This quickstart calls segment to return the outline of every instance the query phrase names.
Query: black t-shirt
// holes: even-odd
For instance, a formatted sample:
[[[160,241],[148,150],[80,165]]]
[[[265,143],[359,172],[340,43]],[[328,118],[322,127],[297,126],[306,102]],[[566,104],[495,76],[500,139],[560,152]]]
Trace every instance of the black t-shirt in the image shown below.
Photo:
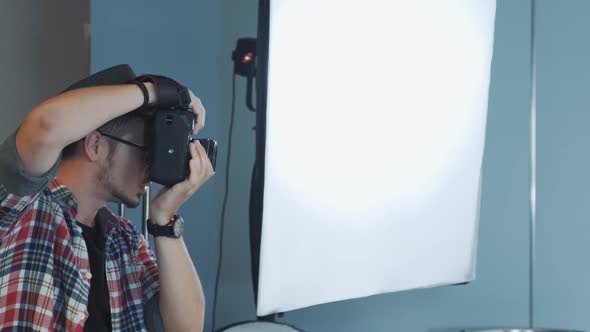
[[[81,223],[77,223],[81,226],[88,251],[90,267],[92,276],[87,308],[89,316],[85,323],[84,330],[86,332],[111,331],[111,317],[109,299],[109,293],[105,271],[105,263],[104,248],[105,240],[104,231],[97,221],[94,229]]]

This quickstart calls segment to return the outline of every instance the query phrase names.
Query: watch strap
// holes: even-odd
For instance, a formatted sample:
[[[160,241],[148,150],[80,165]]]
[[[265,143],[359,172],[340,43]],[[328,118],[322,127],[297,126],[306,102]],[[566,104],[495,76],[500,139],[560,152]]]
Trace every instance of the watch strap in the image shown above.
[[[169,223],[165,225],[160,225],[153,223],[150,218],[147,221],[147,226],[148,232],[153,235],[152,236],[156,237],[163,236],[167,237],[176,238],[175,234],[174,233],[174,225],[177,221],[178,219],[178,215],[174,215],[171,219]]]

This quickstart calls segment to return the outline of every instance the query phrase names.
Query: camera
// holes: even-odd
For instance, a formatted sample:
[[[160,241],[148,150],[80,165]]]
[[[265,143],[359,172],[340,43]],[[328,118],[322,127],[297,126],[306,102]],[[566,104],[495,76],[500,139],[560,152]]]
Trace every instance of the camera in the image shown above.
[[[133,80],[141,87],[144,82],[151,82],[157,90],[158,101],[155,105],[147,104],[148,121],[146,133],[146,140],[148,148],[149,180],[167,186],[172,186],[185,180],[190,174],[190,163],[191,157],[189,147],[190,142],[198,140],[205,149],[214,169],[217,155],[217,141],[203,138],[196,138],[192,136],[196,121],[196,116],[191,107],[191,97],[188,89],[171,78],[159,75],[146,74],[137,77]],[[147,91],[145,86],[141,89],[144,94],[144,105],[147,101]]]
[[[215,140],[203,138],[197,138],[192,135],[195,126],[196,116],[189,107],[178,107],[168,109],[158,109],[148,122],[148,130],[146,130],[148,146],[149,177],[151,181],[167,186],[172,186],[185,180],[190,174],[190,169],[189,165],[191,158],[189,147],[189,143],[197,139],[204,148],[215,170],[217,151],[217,143]]]

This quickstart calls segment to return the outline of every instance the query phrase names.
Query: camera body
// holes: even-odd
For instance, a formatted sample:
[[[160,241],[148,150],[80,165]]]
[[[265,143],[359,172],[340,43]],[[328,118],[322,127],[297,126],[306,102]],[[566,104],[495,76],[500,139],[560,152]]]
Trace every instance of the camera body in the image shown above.
[[[208,157],[215,169],[217,150],[217,141],[203,138],[198,139],[192,136],[195,124],[196,116],[189,107],[180,107],[168,109],[158,109],[148,122],[147,139],[149,149],[148,154],[149,164],[150,168],[149,177],[151,181],[167,186],[172,186],[186,179],[190,174],[190,169],[189,165],[191,158],[189,147],[189,143],[197,139],[205,149]]]
[[[145,140],[148,146],[149,179],[154,182],[167,186],[172,186],[185,180],[190,174],[190,164],[191,156],[188,144],[196,139],[192,135],[197,120],[195,114],[190,106],[191,100],[190,94],[188,89],[174,80],[165,76],[146,74],[135,78],[135,82],[141,87],[144,82],[151,82],[157,90],[158,102],[154,105],[144,105],[145,115],[149,113]],[[205,149],[214,169],[216,160],[217,148],[217,142],[209,139],[198,139]],[[141,89],[144,94],[144,103],[147,103],[147,91],[145,86]]]

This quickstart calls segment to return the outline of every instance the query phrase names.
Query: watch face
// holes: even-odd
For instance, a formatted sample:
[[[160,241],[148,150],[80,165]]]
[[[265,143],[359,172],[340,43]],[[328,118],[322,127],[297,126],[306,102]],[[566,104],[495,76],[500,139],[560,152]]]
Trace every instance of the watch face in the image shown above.
[[[183,231],[184,221],[182,218],[183,217],[178,216],[178,218],[174,224],[173,228],[174,236],[178,238],[182,236]]]

